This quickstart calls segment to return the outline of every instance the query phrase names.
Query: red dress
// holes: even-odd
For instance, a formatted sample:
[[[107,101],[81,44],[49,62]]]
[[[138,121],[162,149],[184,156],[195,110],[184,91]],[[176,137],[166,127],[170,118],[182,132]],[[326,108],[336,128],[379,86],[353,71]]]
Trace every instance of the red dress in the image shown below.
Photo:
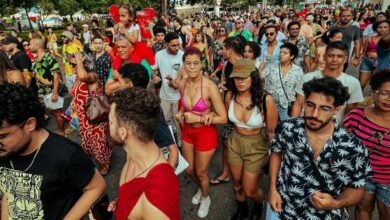
[[[173,168],[167,163],[161,163],[152,168],[145,177],[138,177],[120,186],[118,193],[118,198],[117,207],[115,214],[117,220],[126,220],[130,214],[142,194],[144,194],[150,203],[156,207],[172,220],[179,220],[179,182],[178,178],[174,173]]]
[[[86,153],[101,164],[103,168],[108,168],[110,164],[110,160],[112,152],[112,148],[109,131],[109,127],[108,120],[104,122],[97,124],[91,124],[86,117],[85,113],[84,108],[85,103],[88,96],[88,91],[87,84],[77,80],[71,89],[71,94],[74,99],[72,103],[72,107],[76,110],[78,116],[80,131],[81,144]],[[103,91],[99,84],[99,87],[95,90],[90,92],[92,97],[93,96],[103,95]]]

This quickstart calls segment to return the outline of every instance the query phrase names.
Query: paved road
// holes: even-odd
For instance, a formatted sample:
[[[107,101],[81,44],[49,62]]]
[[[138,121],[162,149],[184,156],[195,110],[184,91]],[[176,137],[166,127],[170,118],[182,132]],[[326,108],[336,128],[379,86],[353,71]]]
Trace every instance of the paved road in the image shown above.
[[[233,193],[232,182],[229,183],[210,187],[210,196],[212,201],[209,214],[205,219],[214,220],[226,220],[231,218],[235,211],[236,207]],[[181,219],[188,220],[199,219],[196,214],[198,207],[191,204],[191,199],[197,190],[196,185],[184,174],[180,174],[180,201]],[[118,146],[114,148],[111,161],[111,169],[109,174],[105,177],[108,186],[107,191],[110,198],[114,198],[116,196],[118,183],[121,169],[125,161],[125,154],[124,149]],[[216,176],[221,170],[222,165],[221,158],[222,149],[220,145],[217,150],[212,160],[209,172],[211,177]],[[268,181],[268,177],[262,177],[259,186],[267,196],[267,191],[266,186]],[[357,77],[358,77],[358,69],[350,66],[350,67],[346,72]],[[78,134],[74,132],[68,137],[74,141],[80,143]],[[48,128],[53,131],[56,130],[54,122],[52,118]],[[367,88],[363,93],[368,96],[369,89]],[[373,219],[379,219],[376,211]]]

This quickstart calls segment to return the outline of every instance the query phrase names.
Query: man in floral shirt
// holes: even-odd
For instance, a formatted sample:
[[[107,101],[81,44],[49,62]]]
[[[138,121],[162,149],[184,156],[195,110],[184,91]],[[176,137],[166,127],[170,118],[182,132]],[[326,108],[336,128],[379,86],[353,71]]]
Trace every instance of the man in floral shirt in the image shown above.
[[[303,89],[306,95],[304,117],[282,121],[276,129],[271,148],[270,169],[270,181],[269,202],[271,207],[281,219],[315,219],[326,220],[343,219],[343,208],[356,204],[363,198],[366,181],[372,173],[367,150],[357,138],[349,134],[332,118],[349,97],[348,90],[338,80],[328,77],[314,79],[304,84]]]
[[[294,60],[294,64],[302,68],[302,70],[309,70],[310,68],[309,46],[309,44],[305,37],[299,35],[300,30],[301,26],[299,22],[297,21],[293,21],[289,23],[287,27],[288,31],[289,34],[287,38],[282,41],[284,43],[291,43],[297,46],[299,50],[298,55]]]

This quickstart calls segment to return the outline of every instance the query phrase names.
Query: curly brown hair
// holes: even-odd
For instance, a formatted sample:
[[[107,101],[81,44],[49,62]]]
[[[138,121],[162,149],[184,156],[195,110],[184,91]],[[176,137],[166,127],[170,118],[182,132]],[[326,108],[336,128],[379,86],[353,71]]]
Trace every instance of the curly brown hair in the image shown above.
[[[160,117],[160,100],[154,93],[142,88],[137,87],[133,87],[128,89],[122,90],[116,93],[110,97],[110,101],[116,104],[116,115],[119,125],[129,127],[132,131],[134,135],[142,142],[146,143],[153,140],[159,121]]]

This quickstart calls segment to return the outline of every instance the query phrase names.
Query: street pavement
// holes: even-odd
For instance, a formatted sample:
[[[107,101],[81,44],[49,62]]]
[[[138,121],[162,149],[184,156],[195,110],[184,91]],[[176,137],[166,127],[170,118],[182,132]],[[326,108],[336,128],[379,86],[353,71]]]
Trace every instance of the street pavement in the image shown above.
[[[236,206],[233,191],[232,179],[229,183],[223,184],[216,186],[210,186],[210,191],[211,205],[209,215],[204,219],[211,220],[226,220],[230,219],[236,210]],[[179,175],[180,183],[180,208],[181,212],[180,215],[182,220],[192,220],[199,219],[196,214],[197,212],[198,206],[192,205],[191,200],[192,196],[196,193],[197,187],[185,173],[183,173]],[[104,177],[107,183],[107,192],[110,198],[111,199],[116,197],[118,188],[120,173],[126,158],[126,154],[121,146],[114,146],[111,162],[111,168],[109,174]],[[222,146],[219,146],[211,162],[209,173],[209,177],[212,178],[218,175],[222,169]],[[267,198],[267,186],[268,180],[267,176],[262,176],[259,186],[265,194],[265,198]],[[358,78],[358,69],[350,64],[347,73],[348,73]],[[80,144],[80,139],[77,132],[72,132],[68,138]],[[56,126],[53,118],[51,118],[48,129],[52,131],[56,131]],[[379,219],[377,212],[376,210],[372,219]],[[369,88],[366,88],[364,92],[365,97],[369,94]],[[352,215],[349,219],[353,219],[353,208],[349,210]],[[265,219],[265,209],[263,210],[263,219]],[[60,63],[61,69],[63,69],[63,67]],[[250,202],[250,209],[252,205]]]

